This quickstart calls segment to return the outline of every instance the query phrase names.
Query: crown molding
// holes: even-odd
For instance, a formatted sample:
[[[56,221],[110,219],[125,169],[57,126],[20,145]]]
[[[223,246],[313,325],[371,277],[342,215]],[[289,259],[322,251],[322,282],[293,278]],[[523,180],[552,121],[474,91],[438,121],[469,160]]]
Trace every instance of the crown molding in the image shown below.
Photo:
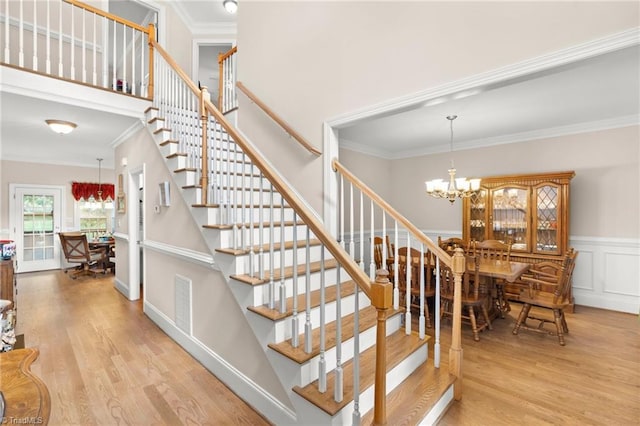
[[[640,44],[640,27],[635,27],[612,35],[532,58],[510,65],[475,75],[428,89],[372,105],[355,111],[330,118],[327,122],[331,127],[338,128],[354,124],[359,121],[431,104],[444,102],[457,98],[463,92],[480,90],[484,91],[502,85],[506,81],[554,68]]]

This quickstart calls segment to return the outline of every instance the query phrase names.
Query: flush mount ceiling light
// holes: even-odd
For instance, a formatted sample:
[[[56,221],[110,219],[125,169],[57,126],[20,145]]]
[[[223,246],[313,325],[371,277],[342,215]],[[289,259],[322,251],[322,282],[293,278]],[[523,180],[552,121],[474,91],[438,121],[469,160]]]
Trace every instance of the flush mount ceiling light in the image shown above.
[[[237,12],[238,6],[237,0],[223,0],[223,5],[226,11],[231,14],[235,14]]]
[[[45,121],[52,131],[59,134],[67,134],[74,130],[77,126],[76,124],[68,121],[49,119]]]

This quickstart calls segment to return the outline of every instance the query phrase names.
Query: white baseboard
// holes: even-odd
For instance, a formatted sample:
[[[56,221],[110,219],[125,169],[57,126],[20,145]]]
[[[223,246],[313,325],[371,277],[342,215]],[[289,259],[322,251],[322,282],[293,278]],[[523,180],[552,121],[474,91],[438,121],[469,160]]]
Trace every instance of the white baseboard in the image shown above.
[[[280,425],[297,424],[297,419],[295,413],[250,379],[201,342],[193,337],[188,335],[178,328],[170,319],[151,304],[145,300],[144,305],[144,313],[169,336],[201,363],[213,374],[241,398],[272,423]]]
[[[129,297],[129,288],[128,284],[125,283],[116,277],[114,277],[114,285],[117,290],[124,296],[128,299]]]

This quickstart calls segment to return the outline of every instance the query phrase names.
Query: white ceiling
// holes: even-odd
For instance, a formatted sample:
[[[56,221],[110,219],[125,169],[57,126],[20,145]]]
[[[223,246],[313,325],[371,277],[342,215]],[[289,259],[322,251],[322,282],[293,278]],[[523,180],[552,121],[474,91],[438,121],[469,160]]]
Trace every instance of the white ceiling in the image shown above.
[[[444,99],[435,99],[401,112],[362,121],[353,126],[341,128],[339,132],[341,146],[388,158],[399,158],[449,150],[449,123],[445,117],[452,114],[459,115],[454,124],[454,150],[531,139],[543,136],[575,132],[590,126],[612,127],[637,123],[640,115],[640,47],[635,46],[553,69],[477,88],[477,93],[467,96],[454,96]],[[113,167],[113,142],[128,131],[139,119],[113,111],[105,114],[94,107],[71,106],[51,99],[44,100],[15,93],[2,93],[0,156],[4,159],[14,159],[63,164],[82,164],[97,168],[96,157],[105,158],[103,166]],[[174,6],[196,26],[204,27],[209,22],[233,22],[235,18],[224,11],[221,1],[196,1],[178,0]],[[46,117],[76,121],[80,125],[72,134],[64,136],[54,135],[44,124]],[[138,9],[130,12],[142,14]]]
[[[489,87],[478,87],[447,99],[435,99],[402,112],[363,121],[339,130],[340,146],[386,158],[402,158],[450,150],[450,124],[446,117],[450,115],[458,115],[453,125],[453,144],[455,150],[528,140],[602,128],[609,128],[638,123],[640,115],[640,46],[628,48],[515,79],[502,81]]]

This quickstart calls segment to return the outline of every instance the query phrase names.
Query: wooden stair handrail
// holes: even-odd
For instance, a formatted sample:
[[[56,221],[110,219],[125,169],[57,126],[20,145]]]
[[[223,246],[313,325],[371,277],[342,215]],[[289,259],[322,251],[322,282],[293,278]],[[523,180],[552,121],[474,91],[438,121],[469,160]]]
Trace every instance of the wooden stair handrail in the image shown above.
[[[325,245],[327,249],[370,299],[372,298],[372,284],[367,275],[329,233],[323,225],[298,197],[295,193],[291,191],[280,177],[262,157],[257,154],[249,143],[226,119],[222,113],[209,100],[205,100],[204,104],[206,109],[225,129],[235,142],[239,144],[245,153],[284,198],[321,242]],[[151,44],[196,95],[200,96],[201,92],[188,76],[158,43],[154,39]]]
[[[236,85],[245,95],[269,116],[274,121],[278,124],[292,137],[301,145],[310,152],[318,157],[322,152],[313,146],[302,136],[297,132],[285,121],[281,118],[263,102],[241,82],[239,80]]]
[[[411,232],[412,236],[428,247],[430,251],[436,254],[448,267],[452,267],[452,256],[442,249],[407,219],[390,205],[370,188],[348,170],[336,159],[332,159],[332,166],[335,172],[339,172],[344,176],[357,188],[365,194],[372,200],[390,216],[403,225],[407,230]]]
[[[233,46],[230,50],[224,53],[220,53],[218,58],[218,62],[219,64],[229,57],[236,53],[237,53],[237,46]]]

